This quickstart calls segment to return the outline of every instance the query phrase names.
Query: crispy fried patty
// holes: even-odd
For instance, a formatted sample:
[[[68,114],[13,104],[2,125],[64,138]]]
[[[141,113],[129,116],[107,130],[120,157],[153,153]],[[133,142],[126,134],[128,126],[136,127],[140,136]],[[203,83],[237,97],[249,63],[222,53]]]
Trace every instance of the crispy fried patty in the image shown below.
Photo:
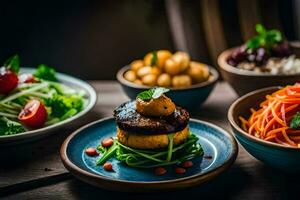
[[[158,117],[152,117],[144,116],[140,114],[136,111],[136,105],[135,101],[131,101],[122,104],[114,110],[114,117],[119,128],[122,130],[129,132],[141,134],[167,134],[177,132],[183,130],[187,126],[189,119],[189,113],[184,109],[176,106],[175,112],[168,116]]]
[[[117,136],[118,142],[122,143],[124,145],[132,148],[141,149],[159,149],[168,147],[169,143],[169,139],[167,134],[155,135],[150,135],[130,133],[122,130],[121,131],[118,127],[117,132]],[[189,136],[189,128],[187,125],[187,127],[180,131],[175,133],[173,140],[174,145],[178,145],[186,141]]]

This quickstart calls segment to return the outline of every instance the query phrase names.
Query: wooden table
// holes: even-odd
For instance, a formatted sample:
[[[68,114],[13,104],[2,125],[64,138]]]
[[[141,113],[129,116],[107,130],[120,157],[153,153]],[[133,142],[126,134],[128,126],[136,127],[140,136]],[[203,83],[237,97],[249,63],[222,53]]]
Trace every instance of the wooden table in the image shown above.
[[[294,197],[294,199],[300,199],[298,189],[300,185],[298,177],[285,175],[268,167],[251,156],[240,145],[238,157],[236,161],[231,168],[213,180],[206,183],[200,186],[180,191],[151,194],[134,194],[113,192],[107,191],[91,186],[72,177],[66,170],[62,164],[60,159],[59,152],[60,147],[64,139],[73,131],[80,126],[84,124],[106,116],[111,116],[114,107],[127,100],[127,98],[117,83],[110,81],[90,81],[98,93],[98,101],[95,107],[84,119],[77,123],[60,130],[55,134],[39,141],[33,142],[29,144],[3,148],[0,149],[0,198],[9,199],[121,199],[137,199],[141,200],[148,199],[177,199],[187,197],[201,199],[207,198],[230,199],[288,199]],[[229,126],[226,117],[228,108],[237,97],[230,87],[225,83],[219,83],[209,98],[203,106],[197,113],[193,113],[191,117],[209,121],[229,130]]]

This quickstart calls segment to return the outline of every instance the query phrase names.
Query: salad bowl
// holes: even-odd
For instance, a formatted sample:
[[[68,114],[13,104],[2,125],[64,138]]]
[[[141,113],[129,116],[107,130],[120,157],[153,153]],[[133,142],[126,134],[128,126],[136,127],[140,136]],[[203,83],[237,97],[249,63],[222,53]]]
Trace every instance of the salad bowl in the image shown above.
[[[38,139],[49,135],[54,133],[54,131],[69,124],[82,117],[86,114],[92,109],[95,104],[97,100],[97,95],[94,89],[87,83],[77,78],[67,75],[60,73],[56,73],[56,78],[57,76],[58,81],[71,88],[79,91],[83,91],[85,94],[84,98],[85,100],[85,105],[83,109],[79,112],[73,116],[64,120],[58,122],[41,128],[26,131],[21,133],[9,135],[4,135],[0,136],[0,145],[11,145],[19,143],[22,143]],[[31,68],[21,68],[20,71],[21,73],[32,74],[35,69]]]

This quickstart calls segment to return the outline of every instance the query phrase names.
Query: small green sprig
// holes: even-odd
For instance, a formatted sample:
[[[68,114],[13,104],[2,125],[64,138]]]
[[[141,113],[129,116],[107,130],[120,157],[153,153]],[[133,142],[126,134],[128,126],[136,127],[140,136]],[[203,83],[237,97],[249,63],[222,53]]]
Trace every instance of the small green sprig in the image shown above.
[[[152,99],[156,99],[158,98],[165,93],[169,91],[169,89],[161,87],[155,87],[157,88],[152,88],[148,90],[142,92],[137,95],[137,98],[142,99],[140,100],[147,101]]]
[[[300,127],[300,112],[297,112],[293,117],[290,123],[290,128],[295,129]]]
[[[151,62],[151,66],[157,65],[156,64],[158,59],[157,52],[158,51],[153,51],[152,54]]]
[[[5,61],[4,66],[6,68],[16,73],[17,75],[20,69],[20,60],[18,55],[17,54],[13,56],[12,56]]]
[[[266,30],[264,26],[260,24],[257,24],[255,28],[258,35],[248,40],[246,44],[247,49],[250,50],[259,49],[257,48],[263,47],[267,49],[268,50],[276,44],[281,42],[283,41],[283,37],[280,31],[276,29]]]

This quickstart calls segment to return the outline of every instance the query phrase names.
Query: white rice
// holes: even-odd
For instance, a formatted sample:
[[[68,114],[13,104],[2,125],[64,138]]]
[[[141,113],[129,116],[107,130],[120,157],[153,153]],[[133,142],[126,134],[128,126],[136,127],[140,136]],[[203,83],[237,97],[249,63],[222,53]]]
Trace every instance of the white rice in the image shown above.
[[[245,62],[240,63],[237,67],[241,69],[248,70],[261,73],[269,73],[275,75],[286,74],[284,75],[300,74],[300,59],[295,56],[296,55],[292,55],[286,58],[270,58],[264,66],[257,66],[253,63]]]

